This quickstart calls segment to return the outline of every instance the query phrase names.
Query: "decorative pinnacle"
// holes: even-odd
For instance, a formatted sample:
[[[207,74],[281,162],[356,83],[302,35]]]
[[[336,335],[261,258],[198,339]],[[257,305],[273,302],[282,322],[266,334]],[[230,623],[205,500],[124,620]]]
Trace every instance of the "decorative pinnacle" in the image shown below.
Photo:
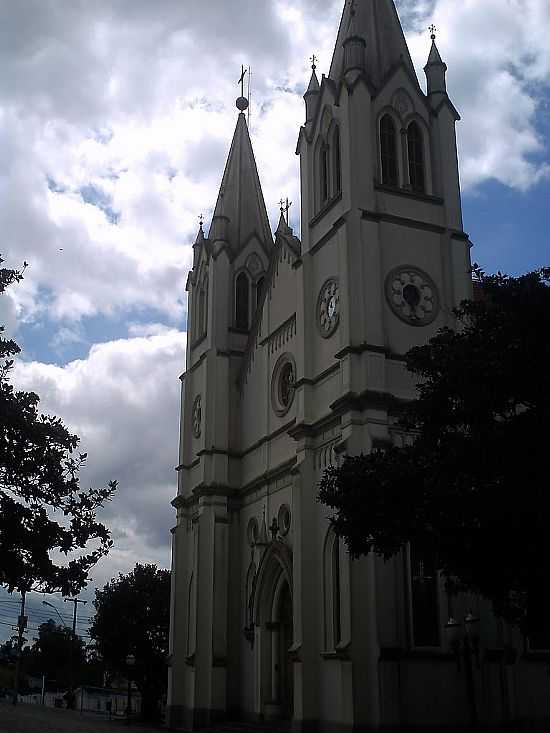
[[[314,53],[313,55],[310,59],[312,66],[312,70],[315,71],[317,67],[316,64],[316,63],[318,60]]]
[[[199,224],[201,231],[203,228],[203,223],[204,217],[202,213],[198,218],[199,218]]]
[[[436,40],[436,35],[437,29],[435,25],[433,24],[427,29],[430,31],[431,35],[431,40],[434,41]]]

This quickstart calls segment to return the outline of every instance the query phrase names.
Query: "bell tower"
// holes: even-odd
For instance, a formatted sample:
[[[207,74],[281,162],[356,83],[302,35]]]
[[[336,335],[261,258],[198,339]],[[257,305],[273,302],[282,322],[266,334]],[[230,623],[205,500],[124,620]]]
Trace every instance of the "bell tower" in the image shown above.
[[[445,75],[447,68],[441,58],[432,31],[432,47],[426,67],[427,94],[421,89],[414,69],[393,0],[356,0],[346,4],[328,77],[323,75],[320,85],[314,68],[305,98],[306,121],[300,132],[297,148],[301,161],[302,201],[302,250],[311,254],[318,270],[331,258],[339,271],[341,318],[344,345],[339,358],[350,360],[350,367],[371,353],[379,359],[403,354],[414,345],[423,343],[443,325],[452,323],[452,309],[471,294],[469,240],[463,230],[455,130],[459,116],[447,93]],[[377,385],[362,378],[351,386],[351,392],[388,388],[381,369]]]

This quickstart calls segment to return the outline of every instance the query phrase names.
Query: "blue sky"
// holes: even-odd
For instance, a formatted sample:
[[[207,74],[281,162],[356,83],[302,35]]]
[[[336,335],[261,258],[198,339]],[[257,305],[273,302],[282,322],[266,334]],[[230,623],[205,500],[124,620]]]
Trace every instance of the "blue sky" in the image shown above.
[[[200,213],[209,223],[236,119],[235,99],[241,62],[253,68],[252,137],[269,215],[275,227],[281,195],[299,201],[298,162],[293,150],[304,115],[302,95],[310,75],[308,59],[315,51],[320,73],[327,73],[344,0],[266,0],[252,5],[245,0],[182,4],[180,0],[107,0],[70,4],[56,0],[28,0],[24,3],[0,2],[0,199],[1,250],[9,266],[30,262],[24,281],[0,300],[0,318],[25,349],[15,375],[20,386],[40,393],[43,409],[61,416],[81,437],[90,459],[82,481],[94,485],[116,477],[122,487],[103,515],[116,536],[116,549],[95,569],[90,590],[142,560],[168,565],[178,439],[179,377],[185,366],[185,284]],[[473,258],[487,270],[517,274],[549,263],[550,140],[550,3],[546,0],[399,0],[398,5],[421,86],[430,45],[427,28],[433,20],[438,27],[438,47],[448,66],[448,92],[462,116],[458,131],[465,228],[474,243]],[[297,206],[292,207],[291,222],[298,229]],[[235,41],[235,17],[239,18],[238,45]]]

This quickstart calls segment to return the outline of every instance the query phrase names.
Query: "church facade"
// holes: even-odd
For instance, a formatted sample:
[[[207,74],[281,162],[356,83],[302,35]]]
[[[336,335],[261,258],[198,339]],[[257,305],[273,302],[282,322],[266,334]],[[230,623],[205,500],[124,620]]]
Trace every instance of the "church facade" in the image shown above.
[[[446,69],[433,38],[426,69],[427,94],[419,85],[393,0],[355,0],[344,8],[330,71],[319,83],[315,67],[305,96],[306,120],[298,135],[301,176],[301,239],[292,231],[283,212],[275,235],[271,231],[244,113],[240,112],[208,235],[200,227],[188,280],[189,308],[187,362],[182,381],[181,432],[173,564],[168,713],[171,728],[195,730],[226,720],[291,721],[295,730],[400,730],[415,726],[467,727],[474,719],[494,724],[545,713],[546,651],[525,644],[493,617],[487,604],[476,598],[448,599],[436,571],[410,547],[390,562],[371,556],[352,561],[330,527],[327,510],[316,500],[322,471],[341,457],[408,440],[398,425],[399,406],[414,396],[416,388],[404,365],[404,354],[453,322],[453,308],[472,295],[470,242],[463,229],[455,128],[459,116],[446,92]],[[479,630],[451,648],[445,634],[461,635],[462,625],[447,625],[450,615]]]

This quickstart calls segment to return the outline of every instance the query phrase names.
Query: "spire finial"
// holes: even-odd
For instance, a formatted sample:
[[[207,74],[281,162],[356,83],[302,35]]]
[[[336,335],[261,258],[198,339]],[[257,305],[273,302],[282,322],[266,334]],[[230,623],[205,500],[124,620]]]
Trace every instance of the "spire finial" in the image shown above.
[[[204,217],[202,213],[201,213],[198,218],[199,218],[199,226],[202,231],[203,228],[203,223]]]
[[[315,72],[317,67],[315,63],[319,60],[318,59],[314,53],[310,59],[312,65],[311,67],[313,72]]]
[[[435,25],[433,24],[432,23],[428,29],[430,31],[431,35],[431,40],[434,41],[436,40],[436,35],[437,29]]]
[[[240,112],[244,112],[248,108],[249,104],[248,99],[244,95],[244,83],[245,77],[249,70],[250,69],[245,69],[244,65],[242,65],[241,74],[238,83],[241,87],[241,96],[236,100],[236,104],[237,108]]]

